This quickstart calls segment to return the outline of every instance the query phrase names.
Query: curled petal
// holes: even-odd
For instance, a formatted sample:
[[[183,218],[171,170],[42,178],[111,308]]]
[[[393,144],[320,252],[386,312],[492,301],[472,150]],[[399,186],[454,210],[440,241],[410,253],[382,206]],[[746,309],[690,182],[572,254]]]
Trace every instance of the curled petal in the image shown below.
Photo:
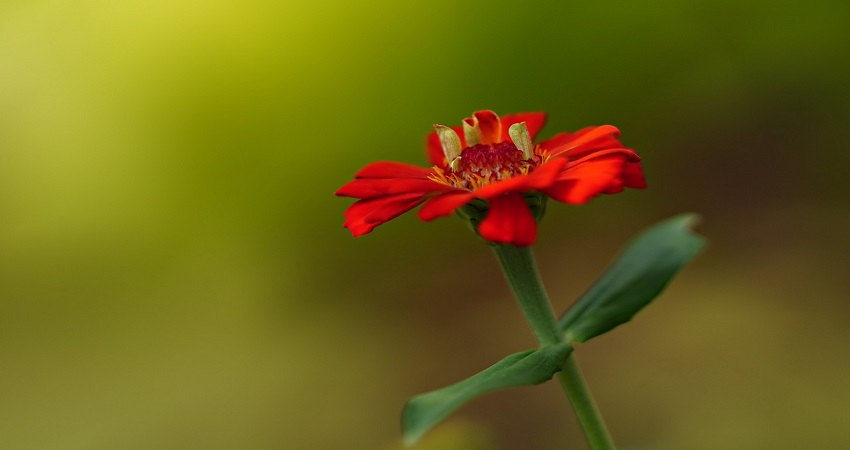
[[[560,133],[549,139],[540,143],[540,147],[550,153],[554,149],[568,145],[597,127],[586,127],[574,133]],[[608,135],[594,140],[578,147],[571,151],[569,155],[579,154],[579,156],[591,151],[599,150],[609,148],[620,148],[625,146],[620,141],[612,136]]]
[[[498,116],[495,112],[488,110],[481,111],[476,111],[473,116],[477,123],[477,127],[481,137],[481,144],[495,144],[503,141],[502,136],[502,124]]]
[[[423,202],[426,198],[420,193],[409,193],[400,195],[361,200],[357,201],[346,210],[344,215],[346,219],[344,226],[350,230],[354,237],[360,236],[369,233],[376,227],[408,211]]]
[[[487,215],[478,227],[479,234],[485,239],[491,242],[519,246],[530,246],[536,241],[537,229],[535,220],[521,193],[509,193],[491,199],[489,203],[489,210]]]
[[[593,163],[596,159],[613,155],[619,155],[625,158],[626,162],[622,170],[622,181],[623,187],[642,189],[647,187],[639,157],[635,152],[630,149],[620,148],[615,148],[593,152],[586,155],[577,160],[569,162],[568,171],[576,166],[584,164]]]
[[[434,127],[440,141],[446,160],[450,162],[459,156],[463,147],[459,135],[451,128],[439,124],[435,124]]]
[[[546,123],[547,116],[546,113],[540,112],[531,112],[527,113],[523,113],[501,116],[502,132],[503,134],[500,140],[504,141],[509,140],[508,131],[511,125],[522,122],[526,122],[529,134],[532,140],[533,140]]]
[[[540,146],[547,150],[550,157],[562,156],[579,157],[591,151],[603,149],[608,147],[600,145],[602,143],[616,147],[623,147],[616,138],[620,133],[616,127],[609,125],[604,125],[597,127],[592,127],[581,130],[581,132],[572,135],[564,133],[542,143]],[[596,142],[601,140],[604,142]]]
[[[521,122],[526,122],[530,136],[533,140],[545,124],[548,115],[542,112],[533,112],[508,115],[499,118],[494,111],[478,111],[472,115],[476,120],[483,137],[482,143],[497,143],[509,140],[508,130],[511,125]],[[429,164],[444,167],[447,163],[437,132],[430,132],[426,138],[426,148]],[[462,147],[466,147],[470,145],[465,139],[463,126],[450,127],[460,136]],[[470,126],[474,123],[470,118]],[[500,130],[495,135],[496,130]]]
[[[380,161],[369,164],[355,174],[355,178],[426,178],[431,174],[431,170],[417,166],[396,162]]]
[[[446,160],[439,137],[436,131],[431,131],[426,138],[426,151],[429,164],[444,167],[449,163]],[[458,126],[454,127],[449,127],[459,135],[461,142],[461,149],[467,146],[463,135],[464,131],[462,126]]]
[[[410,193],[418,193],[423,194],[433,192],[439,192],[458,189],[453,187],[427,179],[411,178],[381,178],[379,179],[356,179],[346,184],[336,191],[335,195],[340,196],[344,196],[363,199]]]
[[[418,215],[421,220],[428,221],[451,214],[458,208],[470,202],[474,197],[473,192],[462,190],[454,192],[448,192],[444,194],[430,198],[420,210]]]
[[[602,193],[615,193],[621,191],[624,186],[624,168],[628,162],[624,155],[615,153],[596,158],[569,168],[562,173],[557,182],[548,187],[541,189],[545,194],[554,199],[569,204],[584,204],[594,197]]]
[[[529,133],[525,122],[520,122],[510,126],[508,133],[511,140],[518,149],[523,152],[523,157],[526,159],[530,159],[534,157],[534,147]]]
[[[612,155],[618,155],[623,157],[627,161],[636,163],[640,162],[640,158],[633,150],[625,148],[608,148],[610,149],[600,150],[588,154],[578,159],[571,159],[568,164],[568,168],[587,163],[602,157]]]
[[[464,132],[464,136],[467,146],[477,145],[481,143],[481,136],[480,129],[478,125],[478,120],[474,118],[465,118],[462,123],[462,125]]]

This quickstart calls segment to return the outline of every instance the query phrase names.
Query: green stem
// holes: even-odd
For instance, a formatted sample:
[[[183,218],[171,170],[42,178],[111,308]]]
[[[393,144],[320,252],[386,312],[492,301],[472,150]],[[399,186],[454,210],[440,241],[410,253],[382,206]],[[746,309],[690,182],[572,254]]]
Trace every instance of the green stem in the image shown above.
[[[593,398],[575,359],[575,354],[571,354],[566,361],[562,371],[558,373],[559,381],[571,402],[587,439],[593,450],[614,450],[615,447]]]
[[[539,274],[531,247],[518,247],[510,245],[494,245],[493,248],[501,265],[504,274],[519,303],[522,311],[542,347],[566,341],[559,329],[557,320]],[[558,376],[562,386],[570,401],[586,436],[593,450],[615,450],[614,445],[582,375],[571,354]]]
[[[564,341],[558,329],[558,322],[551,305],[541,279],[531,247],[518,247],[510,245],[495,245],[493,247],[501,265],[504,274],[509,284],[520,304],[522,311],[533,330],[541,346],[551,345]]]

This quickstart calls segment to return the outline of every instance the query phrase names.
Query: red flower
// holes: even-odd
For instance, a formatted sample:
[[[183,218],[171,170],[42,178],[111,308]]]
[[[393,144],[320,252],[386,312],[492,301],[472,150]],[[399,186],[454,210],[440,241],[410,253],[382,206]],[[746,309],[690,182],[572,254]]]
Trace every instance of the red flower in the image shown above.
[[[345,211],[345,225],[356,237],[370,232],[376,227],[423,203],[418,217],[426,221],[448,215],[477,198],[488,202],[486,217],[478,225],[478,233],[490,242],[525,246],[533,244],[537,233],[536,221],[522,193],[540,192],[558,201],[570,204],[582,204],[601,193],[614,194],[626,188],[646,188],[638,155],[618,142],[619,130],[611,125],[585,128],[574,133],[561,133],[534,146],[532,140],[545,123],[546,113],[527,113],[498,117],[493,111],[479,111],[463,121],[463,126],[450,128],[440,125],[427,138],[428,157],[434,167],[426,168],[395,162],[376,162],[368,165],[355,175],[355,179],[338,190],[335,195],[360,199]]]

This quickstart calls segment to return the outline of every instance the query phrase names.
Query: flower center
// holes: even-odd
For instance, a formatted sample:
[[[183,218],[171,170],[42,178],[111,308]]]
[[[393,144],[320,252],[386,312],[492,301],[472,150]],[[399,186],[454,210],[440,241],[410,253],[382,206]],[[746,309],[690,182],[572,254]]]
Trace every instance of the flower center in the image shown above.
[[[526,175],[539,165],[541,161],[540,156],[535,156],[531,159],[525,159],[522,151],[518,149],[514,143],[507,141],[491,145],[479,144],[463,149],[458,159],[447,167],[443,174],[444,182],[453,186],[472,190],[493,183],[520,175]]]

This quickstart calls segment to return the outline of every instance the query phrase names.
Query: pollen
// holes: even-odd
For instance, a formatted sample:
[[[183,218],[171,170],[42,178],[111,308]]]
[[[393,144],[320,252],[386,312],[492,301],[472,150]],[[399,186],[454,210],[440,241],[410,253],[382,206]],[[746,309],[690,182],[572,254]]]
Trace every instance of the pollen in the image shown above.
[[[543,157],[537,153],[530,159],[525,159],[522,151],[510,142],[503,142],[491,145],[479,144],[463,149],[460,155],[446,167],[434,167],[435,172],[431,178],[436,181],[456,187],[472,190],[478,189],[486,185],[521,175],[527,175],[542,163]]]

